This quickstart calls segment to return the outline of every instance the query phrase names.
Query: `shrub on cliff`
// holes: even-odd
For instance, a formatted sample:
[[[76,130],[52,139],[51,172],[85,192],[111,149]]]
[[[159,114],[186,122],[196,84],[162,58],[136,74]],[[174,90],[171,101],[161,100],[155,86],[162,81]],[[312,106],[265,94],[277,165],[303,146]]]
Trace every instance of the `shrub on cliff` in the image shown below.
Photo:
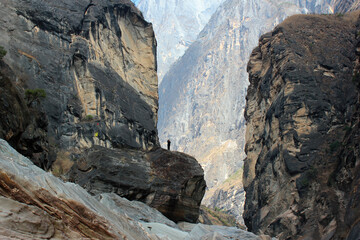
[[[0,46],[0,60],[2,60],[2,59],[7,53],[7,51],[3,48],[5,47]]]
[[[87,115],[84,120],[87,121],[91,121],[95,118],[91,115]]]
[[[44,89],[28,89],[26,90],[25,91],[25,98],[27,101],[28,106],[29,106],[34,102],[38,102],[46,97],[46,93]]]

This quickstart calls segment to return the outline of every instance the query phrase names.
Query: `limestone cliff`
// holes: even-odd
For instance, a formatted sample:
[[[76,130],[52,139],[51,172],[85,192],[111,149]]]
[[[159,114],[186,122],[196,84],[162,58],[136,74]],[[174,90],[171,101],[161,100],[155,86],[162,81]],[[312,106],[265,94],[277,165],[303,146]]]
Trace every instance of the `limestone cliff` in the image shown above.
[[[82,150],[95,144],[108,147],[127,146],[136,148],[149,149],[159,145],[156,128],[158,102],[155,52],[156,44],[151,24],[145,21],[140,13],[129,0],[109,1],[105,0],[55,1],[17,1],[5,0],[0,2],[0,43],[8,52],[4,60],[15,72],[16,84],[30,89],[37,88],[45,89],[47,94],[42,105],[49,119],[49,132],[51,144],[62,149]]]
[[[269,33],[262,36],[257,47],[252,52],[248,66],[250,85],[248,89],[245,116],[247,121],[246,136],[246,149],[247,157],[244,170],[244,185],[246,192],[246,198],[244,218],[248,229],[258,233],[262,232],[283,239],[360,239],[359,226],[360,209],[359,200],[359,126],[359,12],[345,15],[314,15],[296,16],[289,18]]]

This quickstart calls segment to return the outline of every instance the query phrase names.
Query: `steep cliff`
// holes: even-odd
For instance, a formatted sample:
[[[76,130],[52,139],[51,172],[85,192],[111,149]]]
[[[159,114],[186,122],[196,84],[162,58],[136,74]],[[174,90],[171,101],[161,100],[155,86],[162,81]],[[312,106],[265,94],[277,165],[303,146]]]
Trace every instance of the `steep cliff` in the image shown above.
[[[48,120],[45,113],[33,106],[29,105],[23,96],[22,90],[16,87],[16,76],[6,63],[0,60],[0,138],[4,139],[20,152],[32,159],[35,164],[44,169],[49,169],[51,163],[48,161],[49,155],[49,147],[47,133]]]
[[[158,43],[158,50],[157,54],[158,64],[158,71],[159,83],[160,83],[172,64],[183,55],[187,48],[196,40],[197,36],[210,19],[211,15],[215,12],[217,8],[224,0],[209,0],[205,1],[201,0],[184,0],[180,1],[174,0],[140,0],[136,5],[142,12],[146,20],[153,23],[154,29]]]
[[[243,200],[245,199],[240,177],[236,179],[235,173],[241,170],[245,156],[244,152],[245,132],[245,120],[243,114],[245,106],[245,97],[248,84],[246,66],[252,49],[257,45],[259,37],[264,33],[271,30],[288,16],[298,13],[318,12],[325,13],[332,13],[334,6],[331,0],[315,1],[281,1],[253,0],[245,1],[227,0],[218,9],[198,37],[181,58],[171,68],[164,78],[159,88],[159,134],[160,142],[164,143],[167,139],[171,139],[175,149],[188,153],[196,157],[203,166],[207,183],[210,188],[205,197],[205,204],[212,207],[222,208],[237,216],[241,223]],[[222,186],[223,182],[233,175],[234,182]]]
[[[205,183],[201,167],[194,158],[178,153],[174,153],[160,149],[156,128],[158,103],[156,64],[156,42],[151,24],[145,21],[138,9],[128,0],[105,0],[17,1],[5,0],[0,2],[0,46],[4,46],[8,54],[2,59],[10,71],[1,71],[2,84],[1,92],[6,94],[0,99],[4,105],[0,109],[5,115],[1,117],[0,135],[10,141],[14,140],[17,150],[23,151],[40,166],[46,169],[52,166],[51,172],[68,180],[65,174],[72,168],[71,180],[78,182],[92,193],[111,192],[115,192],[125,197],[145,201],[177,221],[184,220],[195,222],[199,214],[200,203],[204,193]],[[44,90],[46,97],[37,103],[23,103],[26,90],[36,88]],[[38,148],[43,148],[41,152],[47,155],[39,157]],[[9,102],[14,102],[13,110]],[[22,143],[29,140],[28,145]]]
[[[278,26],[273,31],[262,36],[257,47],[252,52],[248,66],[250,85],[248,89],[245,116],[247,121],[246,136],[246,149],[247,157],[244,170],[244,185],[246,192],[246,198],[244,218],[248,229],[258,233],[262,232],[283,239],[356,239],[360,238],[359,225],[360,210],[359,200],[359,112],[359,12],[345,15],[308,15],[291,17]]]
[[[76,1],[64,0],[60,2],[42,1],[15,1],[5,0],[0,2],[0,43],[8,52],[3,60],[15,71],[17,84],[26,88],[38,88],[45,89],[47,95],[42,105],[49,119],[49,132],[51,144],[62,149],[83,149],[95,144],[108,147],[124,145],[137,148],[150,149],[159,145],[156,133],[157,109],[157,85],[155,52],[156,44],[151,24],[147,23],[139,12],[129,0],[108,1],[104,0],[86,0]]]

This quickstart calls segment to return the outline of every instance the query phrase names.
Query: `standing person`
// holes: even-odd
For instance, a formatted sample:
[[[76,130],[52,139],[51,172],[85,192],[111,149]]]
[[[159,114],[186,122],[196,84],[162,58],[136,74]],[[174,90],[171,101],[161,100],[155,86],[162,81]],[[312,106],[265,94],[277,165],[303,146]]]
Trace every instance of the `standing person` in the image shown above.
[[[169,138],[167,141],[167,148],[170,152],[170,148],[171,142]]]

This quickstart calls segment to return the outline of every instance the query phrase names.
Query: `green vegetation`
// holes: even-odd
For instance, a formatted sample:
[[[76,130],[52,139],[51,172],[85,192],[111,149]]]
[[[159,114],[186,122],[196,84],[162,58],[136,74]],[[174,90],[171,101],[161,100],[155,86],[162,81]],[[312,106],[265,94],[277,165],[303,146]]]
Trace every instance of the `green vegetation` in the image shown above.
[[[237,226],[237,222],[235,218],[222,210],[216,207],[214,208],[216,209],[211,209],[207,207],[203,206],[201,206],[202,211],[208,215],[207,219],[208,218],[211,219],[211,224],[227,226],[232,227]]]
[[[223,182],[225,183],[231,183],[237,180],[242,180],[243,174],[243,167],[242,165],[241,169],[238,170],[228,178]]]
[[[339,17],[343,17],[345,15],[342,13],[336,13],[336,16]]]
[[[360,73],[359,72],[355,72],[352,77],[352,81],[357,87],[360,82]]]
[[[315,179],[317,177],[318,173],[317,167],[316,169],[314,166],[311,166],[307,172],[308,177],[311,179]]]
[[[3,48],[5,47],[0,46],[0,60],[2,60],[2,59],[7,53],[7,51]]]
[[[346,132],[350,132],[352,129],[352,127],[350,126],[344,126],[344,128],[343,128]]]
[[[301,181],[299,182],[302,187],[305,188],[309,187],[311,181],[315,180],[318,176],[318,169],[313,166],[311,166],[301,177],[299,180]]]
[[[91,121],[95,118],[91,115],[87,115],[84,120],[87,121]]]
[[[44,89],[28,89],[26,90],[25,91],[25,98],[27,101],[27,103],[29,107],[33,102],[37,102],[38,103],[43,99],[46,97],[46,93]]]
[[[332,142],[330,145],[330,153],[334,153],[341,145],[342,144],[338,141],[334,141],[336,142]]]

